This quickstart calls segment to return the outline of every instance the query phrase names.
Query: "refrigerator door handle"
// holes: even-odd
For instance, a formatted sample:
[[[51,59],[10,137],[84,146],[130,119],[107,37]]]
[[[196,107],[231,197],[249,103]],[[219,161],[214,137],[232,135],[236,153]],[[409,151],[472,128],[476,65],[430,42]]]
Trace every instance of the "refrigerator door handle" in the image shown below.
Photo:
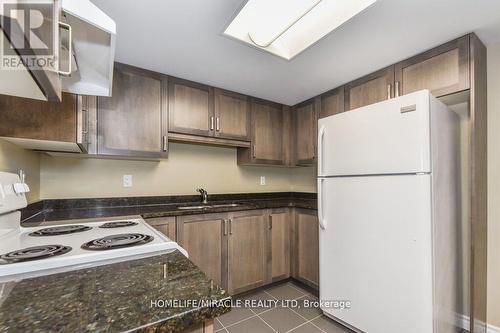
[[[318,179],[318,215],[319,225],[322,230],[326,230],[326,224],[324,219],[323,208],[323,195],[322,193],[323,189],[323,185],[324,179]]]
[[[318,158],[318,173],[321,177],[323,174],[323,146],[325,130],[326,130],[325,126],[322,126],[319,131],[318,138]]]

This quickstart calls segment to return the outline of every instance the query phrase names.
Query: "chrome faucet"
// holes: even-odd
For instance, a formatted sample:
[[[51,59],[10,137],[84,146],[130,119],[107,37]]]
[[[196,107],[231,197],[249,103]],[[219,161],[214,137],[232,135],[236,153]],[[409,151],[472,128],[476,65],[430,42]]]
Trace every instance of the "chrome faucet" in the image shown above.
[[[200,193],[202,198],[202,202],[203,204],[207,204],[208,202],[208,193],[205,189],[201,188],[197,189],[196,191]]]

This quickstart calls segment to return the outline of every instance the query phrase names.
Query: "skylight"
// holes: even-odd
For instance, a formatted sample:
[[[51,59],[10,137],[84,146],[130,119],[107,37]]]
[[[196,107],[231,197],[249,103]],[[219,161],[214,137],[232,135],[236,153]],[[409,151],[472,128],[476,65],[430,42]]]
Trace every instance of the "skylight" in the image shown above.
[[[247,2],[229,25],[224,32],[225,35],[235,38],[248,44],[289,60],[356,15],[378,0],[248,0]]]

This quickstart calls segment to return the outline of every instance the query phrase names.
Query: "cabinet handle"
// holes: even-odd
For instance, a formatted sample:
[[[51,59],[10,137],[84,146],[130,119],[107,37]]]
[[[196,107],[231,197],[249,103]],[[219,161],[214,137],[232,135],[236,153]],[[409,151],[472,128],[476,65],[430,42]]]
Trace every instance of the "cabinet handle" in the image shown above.
[[[218,117],[216,117],[216,131],[220,131],[220,118]]]
[[[212,115],[210,118],[210,130],[214,131],[212,130],[214,130],[214,118]]]
[[[393,85],[389,84],[387,86],[387,99],[391,99],[392,95],[392,86]]]
[[[272,230],[273,224],[272,215],[269,215],[269,230]]]
[[[256,156],[256,145],[252,145],[252,156],[255,160]]]
[[[399,97],[400,95],[400,83],[401,82],[397,81],[395,83],[395,97]]]
[[[232,229],[232,219],[229,219],[229,235],[232,235],[233,234]]]
[[[162,136],[162,150],[163,152],[167,152],[168,148],[168,140],[167,136],[163,135],[165,136]]]
[[[227,229],[227,219],[224,219],[222,220],[223,224],[223,235],[226,236],[228,234]]]
[[[73,54],[72,47],[72,27],[68,24],[61,22],[59,22],[59,27],[63,28],[68,30],[68,59],[69,57],[68,66],[68,71],[63,71],[58,68],[58,74],[65,76],[70,76],[72,72],[72,52]]]

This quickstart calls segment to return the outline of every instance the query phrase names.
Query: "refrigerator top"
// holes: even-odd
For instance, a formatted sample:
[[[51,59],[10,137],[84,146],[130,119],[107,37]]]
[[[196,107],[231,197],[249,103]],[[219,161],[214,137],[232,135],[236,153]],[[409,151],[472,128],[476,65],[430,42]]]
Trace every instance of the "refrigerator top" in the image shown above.
[[[446,117],[431,117],[432,112],[451,112],[439,101],[432,96],[428,90],[422,90],[417,92],[325,118],[319,120],[318,131],[318,177],[325,177],[367,175],[400,174],[430,173],[432,168],[431,151],[431,119],[446,119]]]

